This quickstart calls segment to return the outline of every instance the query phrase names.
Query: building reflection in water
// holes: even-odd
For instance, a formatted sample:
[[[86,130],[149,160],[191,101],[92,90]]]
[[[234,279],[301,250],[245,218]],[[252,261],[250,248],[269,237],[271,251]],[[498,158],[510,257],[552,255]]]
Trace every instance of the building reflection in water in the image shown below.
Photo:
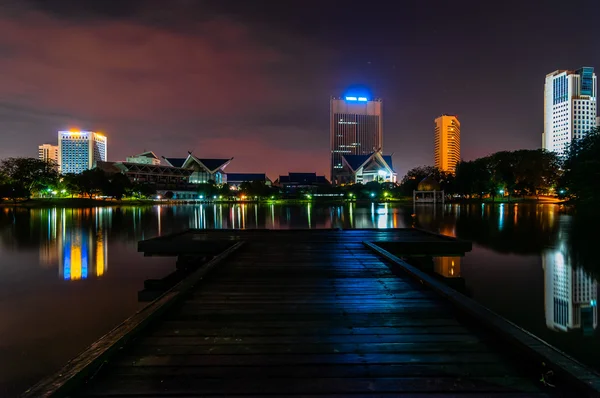
[[[461,263],[461,257],[434,257],[434,272],[446,278],[457,278],[461,277],[461,273],[460,269]]]
[[[544,271],[545,311],[546,324],[549,329],[565,332],[576,329],[583,329],[584,334],[592,333],[597,327],[598,318],[597,297],[597,281],[590,276],[583,268],[573,264],[573,259],[566,243],[567,235],[561,225],[567,225],[559,221],[559,230],[557,246],[542,253],[542,266]]]
[[[58,267],[58,274],[61,279],[74,281],[94,277],[101,277],[106,273],[108,258],[106,217],[111,209],[96,208],[98,209],[44,209],[34,211],[31,218],[33,223],[40,219],[43,224],[39,252],[40,264],[45,267]]]

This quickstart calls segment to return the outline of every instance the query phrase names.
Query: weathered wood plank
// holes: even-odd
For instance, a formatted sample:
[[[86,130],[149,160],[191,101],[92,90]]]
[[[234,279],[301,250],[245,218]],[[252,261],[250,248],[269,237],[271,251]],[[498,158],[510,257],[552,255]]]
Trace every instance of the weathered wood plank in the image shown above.
[[[488,377],[472,378],[464,377],[459,379],[455,377],[415,378],[309,378],[302,379],[294,378],[259,379],[253,378],[238,379],[234,384],[227,379],[199,379],[195,377],[175,377],[171,378],[139,377],[131,377],[123,376],[118,381],[108,380],[96,389],[90,389],[90,395],[96,395],[96,390],[100,395],[109,394],[134,395],[159,393],[176,395],[183,394],[262,394],[266,395],[275,394],[280,394],[292,391],[297,394],[317,394],[344,393],[351,394],[357,391],[409,393],[416,392],[437,392],[441,391],[472,392],[538,392],[536,388],[523,379],[514,377]]]

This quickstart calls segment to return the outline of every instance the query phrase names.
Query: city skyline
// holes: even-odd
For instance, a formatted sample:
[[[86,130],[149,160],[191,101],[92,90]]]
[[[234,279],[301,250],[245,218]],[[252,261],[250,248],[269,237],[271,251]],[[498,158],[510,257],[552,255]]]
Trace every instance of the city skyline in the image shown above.
[[[357,12],[330,4],[319,4],[319,14],[310,13],[310,1],[293,13],[284,12],[289,5],[265,2],[263,7],[231,2],[173,2],[166,12],[158,1],[84,3],[64,0],[49,3],[32,0],[4,3],[0,19],[3,73],[0,94],[1,125],[0,157],[36,155],[30,142],[45,143],[52,132],[76,126],[106,132],[111,140],[111,159],[121,159],[147,149],[169,155],[189,150],[208,158],[235,157],[232,171],[263,171],[273,176],[293,171],[310,171],[329,175],[327,99],[332,95],[343,95],[350,84],[361,83],[385,101],[385,151],[394,154],[396,168],[400,176],[413,166],[431,164],[431,119],[442,113],[458,114],[465,127],[461,155],[468,160],[502,150],[539,148],[543,124],[543,79],[550,70],[600,64],[600,54],[592,50],[595,40],[592,15],[600,13],[600,4],[588,0],[584,5],[563,10],[550,4],[541,11],[536,5],[507,1],[488,12],[482,3],[408,2],[401,7],[389,5]],[[555,25],[566,24],[566,34],[554,35]],[[557,46],[568,46],[569,52],[550,51]],[[576,9],[587,9],[583,19]],[[519,19],[513,15],[518,6]]]

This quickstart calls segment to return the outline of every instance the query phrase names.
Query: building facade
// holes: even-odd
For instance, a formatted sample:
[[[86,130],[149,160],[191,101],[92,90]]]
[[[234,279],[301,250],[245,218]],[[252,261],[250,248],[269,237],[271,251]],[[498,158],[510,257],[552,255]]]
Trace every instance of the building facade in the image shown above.
[[[383,147],[382,101],[378,99],[370,100],[366,97],[347,96],[343,98],[330,98],[330,138],[331,160],[331,184],[339,184],[338,177],[343,168],[342,155],[367,155],[377,151],[381,151]]]
[[[38,147],[38,158],[43,161],[48,162],[52,162],[58,165],[58,160],[59,156],[58,153],[59,149],[58,145],[47,144],[43,144]]]
[[[127,157],[125,162],[132,163],[142,164],[155,165],[160,165],[161,161],[159,157],[151,151],[147,151],[137,155]]]
[[[226,173],[226,181],[230,188],[235,190],[239,190],[241,185],[246,182],[259,182],[263,183],[267,186],[272,186],[272,181],[267,177],[265,173]]]
[[[435,119],[434,140],[434,165],[440,170],[454,174],[456,170],[456,166],[460,159],[460,123],[456,115],[451,115],[443,114]]]
[[[71,173],[79,174],[84,171],[95,167],[97,162],[107,160],[107,138],[100,133],[88,131],[58,131],[58,162],[60,172],[64,174]]]
[[[557,70],[547,75],[545,80],[544,97],[544,131],[542,135],[542,148],[555,152],[559,155],[564,155],[567,147],[575,139],[583,138],[592,128],[596,127],[597,120],[596,116],[597,108],[596,100],[597,96],[597,85],[596,76],[592,67],[583,67],[575,71],[567,70]]]

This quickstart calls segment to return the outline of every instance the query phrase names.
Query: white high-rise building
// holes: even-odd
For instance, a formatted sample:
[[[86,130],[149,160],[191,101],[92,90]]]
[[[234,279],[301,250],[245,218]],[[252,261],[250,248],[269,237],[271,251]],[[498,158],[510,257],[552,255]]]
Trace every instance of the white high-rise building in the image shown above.
[[[58,151],[60,172],[64,174],[73,173],[77,174],[89,169],[95,167],[97,161],[107,161],[107,140],[105,136],[97,132],[85,131],[58,131],[58,139],[59,149]]]
[[[38,158],[41,160],[46,162],[51,161],[56,164],[58,164],[58,146],[50,144],[43,144],[38,147]]]
[[[597,107],[596,103],[597,89],[596,76],[592,67],[583,67],[575,71],[565,70],[558,70],[546,75],[544,94],[544,131],[542,135],[542,147],[561,155],[565,155],[565,150],[573,140],[584,137],[597,124],[596,113]]]

